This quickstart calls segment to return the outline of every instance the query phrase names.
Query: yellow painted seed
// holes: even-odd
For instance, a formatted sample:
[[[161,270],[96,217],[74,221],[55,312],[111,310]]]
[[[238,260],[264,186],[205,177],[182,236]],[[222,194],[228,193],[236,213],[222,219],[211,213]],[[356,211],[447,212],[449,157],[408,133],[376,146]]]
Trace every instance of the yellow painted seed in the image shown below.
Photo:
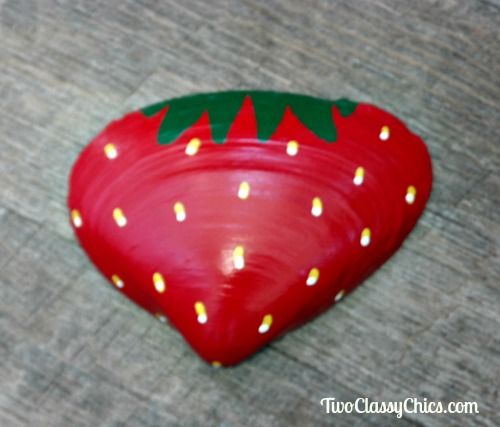
[[[299,145],[297,141],[293,140],[291,141],[289,141],[287,145],[286,151],[289,156],[294,156],[298,154],[299,149]]]
[[[166,288],[166,286],[164,278],[162,274],[156,271],[153,275],[153,283],[155,288],[157,292],[161,293],[165,292]]]
[[[312,203],[311,214],[316,217],[322,216],[321,215],[323,211],[323,205],[322,201],[319,197],[315,197],[314,199],[313,197]]]
[[[243,246],[237,246],[233,251],[233,261],[234,267],[238,270],[239,270],[243,269],[245,265],[244,250]]]
[[[250,185],[248,182],[244,181],[240,183],[238,191],[238,197],[243,200],[247,199],[249,197],[250,193]]]
[[[200,324],[204,324],[206,323],[208,319],[205,306],[202,302],[198,301],[199,302],[196,302],[194,306],[196,314],[197,314],[197,320]]]
[[[380,140],[385,141],[389,139],[390,135],[390,128],[387,126],[383,126],[380,131],[380,132],[379,136]]]
[[[112,281],[115,286],[120,289],[124,287],[124,283],[123,281],[118,275],[114,274],[113,274],[111,278]]]
[[[79,211],[75,209],[74,208],[71,212],[71,217],[73,224],[76,228],[80,228],[83,224],[83,221],[81,215]]]
[[[186,217],[187,216],[185,207],[183,203],[181,202],[176,202],[174,205],[173,209],[176,216],[176,220],[179,222],[181,222],[185,221]]]
[[[415,187],[411,185],[407,188],[407,192],[405,198],[405,199],[408,204],[413,204],[416,198],[417,191]]]
[[[339,302],[343,297],[345,293],[345,292],[346,291],[342,290],[338,292],[335,297],[335,302]]]
[[[306,285],[309,286],[314,286],[317,282],[319,278],[320,274],[320,272],[318,268],[312,268],[309,272],[306,282]]]
[[[166,323],[166,317],[164,316],[160,313],[156,313],[155,316],[161,323]]]
[[[368,228],[364,228],[361,234],[361,237],[360,242],[361,246],[366,247],[370,244],[371,240],[371,230]]]
[[[359,186],[363,183],[365,174],[365,172],[364,168],[360,166],[356,169],[355,174],[353,181],[355,185]]]
[[[127,220],[121,208],[115,208],[113,211],[113,217],[116,223],[119,227],[123,227],[127,224]]]
[[[196,154],[199,150],[201,145],[201,140],[198,138],[194,138],[190,140],[186,147],[185,152],[187,155],[192,156]]]
[[[115,159],[118,155],[118,153],[115,145],[111,143],[104,145],[104,152],[107,158],[113,160],[111,159]]]
[[[262,334],[268,332],[273,322],[273,318],[271,314],[266,314],[263,318],[262,322],[258,329],[258,332]]]

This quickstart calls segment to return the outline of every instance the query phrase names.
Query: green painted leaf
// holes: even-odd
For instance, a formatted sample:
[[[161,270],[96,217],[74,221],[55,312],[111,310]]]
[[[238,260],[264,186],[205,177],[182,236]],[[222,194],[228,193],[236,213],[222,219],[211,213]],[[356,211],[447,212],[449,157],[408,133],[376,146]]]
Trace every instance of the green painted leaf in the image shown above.
[[[215,96],[210,102],[209,114],[213,140],[217,143],[223,143],[225,140],[228,132],[244,101],[245,95],[243,92],[238,94],[232,94],[220,97]]]
[[[147,116],[152,116],[168,105],[169,109],[161,125],[158,135],[158,143],[163,144],[169,144],[176,140],[182,132],[194,124],[204,112],[208,112],[212,129],[212,136],[215,142],[221,143],[225,141],[228,131],[240,109],[246,96],[251,96],[256,116],[258,139],[266,142],[272,135],[282,119],[288,106],[300,121],[320,138],[333,143],[336,139],[336,130],[331,111],[333,105],[337,106],[342,116],[347,117],[354,112],[357,104],[347,99],[340,99],[335,102],[303,95],[276,92],[256,91],[231,91],[215,93],[193,95],[162,102],[146,107],[141,111]]]
[[[357,105],[357,103],[345,98],[342,98],[336,101],[335,100],[335,104],[339,110],[342,116],[347,117],[352,114],[355,110]]]
[[[168,103],[168,101],[163,101],[146,107],[142,109],[143,114],[144,114],[149,117],[152,116],[157,113],[165,107]]]

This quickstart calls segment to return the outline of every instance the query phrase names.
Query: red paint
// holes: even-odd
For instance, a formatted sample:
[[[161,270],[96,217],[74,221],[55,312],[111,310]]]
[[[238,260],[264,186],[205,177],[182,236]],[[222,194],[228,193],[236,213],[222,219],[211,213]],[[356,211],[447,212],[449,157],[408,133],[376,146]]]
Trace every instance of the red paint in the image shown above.
[[[332,305],[339,291],[349,292],[377,268],[399,247],[422,213],[430,192],[432,177],[430,158],[423,142],[395,117],[371,105],[359,104],[350,117],[342,117],[334,106],[332,111],[338,134],[336,143],[327,144],[301,124],[289,109],[269,142],[256,141],[256,127],[252,103],[248,97],[230,130],[225,144],[211,142],[209,118],[206,114],[171,145],[158,145],[156,136],[166,109],[149,118],[137,111],[109,124],[84,150],[74,166],[70,181],[69,208],[81,212],[82,226],[74,229],[83,248],[106,278],[117,275],[124,281],[123,293],[152,314],[161,313],[177,328],[200,356],[208,362],[219,361],[225,366],[238,363],[281,334],[302,324]],[[245,269],[235,270],[232,263],[232,253],[237,244],[245,247]],[[186,143],[193,137],[203,140],[197,155],[186,156]],[[209,321],[203,324],[198,323],[194,305],[198,300],[204,303]],[[166,291],[160,294],[154,289],[152,277],[156,271],[165,277]],[[172,206],[178,200],[185,205],[187,216],[185,221],[177,222]],[[323,200],[323,214],[319,217],[311,216],[311,202],[316,195]],[[240,181],[247,181],[251,186],[249,199],[241,201],[237,196]],[[118,227],[113,218],[113,210],[120,207],[128,220],[125,227]],[[313,286],[305,285],[308,273],[313,266],[320,270],[319,281]],[[268,332],[262,334],[257,331],[265,314],[272,314],[273,322]],[[286,155],[286,143],[294,139],[300,144],[297,156]],[[371,242],[366,248],[360,245],[361,232],[366,227],[371,228]],[[358,187],[352,182],[358,166],[365,169],[364,183]],[[110,161],[104,154],[104,145],[115,144],[118,156]],[[414,203],[407,204],[405,196],[410,184],[418,190]],[[390,126],[390,138],[385,141],[378,139],[382,126]]]

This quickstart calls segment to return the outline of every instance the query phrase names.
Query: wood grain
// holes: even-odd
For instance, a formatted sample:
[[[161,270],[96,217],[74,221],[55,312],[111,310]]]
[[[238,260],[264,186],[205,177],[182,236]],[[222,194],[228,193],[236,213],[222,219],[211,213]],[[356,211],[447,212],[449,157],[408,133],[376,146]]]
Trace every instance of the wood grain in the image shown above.
[[[229,1],[96,1],[0,0],[0,426],[239,426],[324,425],[347,426],[500,426],[500,333],[500,177],[500,2],[491,0],[401,1]],[[218,371],[206,366],[189,350],[179,335],[124,300],[98,275],[72,237],[65,204],[68,172],[79,151],[107,122],[127,111],[162,99],[194,92],[234,88],[262,88],[299,92],[333,99],[343,96],[380,105],[403,119],[427,141],[434,163],[435,188],[423,219],[399,252],[384,267],[334,309],[277,342],[236,368]],[[325,414],[318,401],[326,395],[349,401],[363,395],[375,400],[401,400],[411,396],[443,401],[470,400],[479,402],[479,415],[407,414],[400,420],[384,415]]]

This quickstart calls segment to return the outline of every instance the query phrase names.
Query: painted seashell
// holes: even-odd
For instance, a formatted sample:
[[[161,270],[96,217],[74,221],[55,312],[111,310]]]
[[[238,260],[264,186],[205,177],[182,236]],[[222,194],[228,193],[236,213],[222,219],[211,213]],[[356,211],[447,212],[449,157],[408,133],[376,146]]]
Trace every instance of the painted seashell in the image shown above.
[[[374,106],[345,100],[330,101],[301,95],[253,91],[236,91],[188,96],[159,103],[131,113],[109,124],[83,151],[72,169],[68,202],[70,220],[82,248],[115,289],[158,318],[171,323],[202,358],[215,366],[227,366],[240,362],[277,337],[311,319],[341,300],[396,251],[420,217],[430,194],[432,178],[430,158],[423,141],[394,116]]]

